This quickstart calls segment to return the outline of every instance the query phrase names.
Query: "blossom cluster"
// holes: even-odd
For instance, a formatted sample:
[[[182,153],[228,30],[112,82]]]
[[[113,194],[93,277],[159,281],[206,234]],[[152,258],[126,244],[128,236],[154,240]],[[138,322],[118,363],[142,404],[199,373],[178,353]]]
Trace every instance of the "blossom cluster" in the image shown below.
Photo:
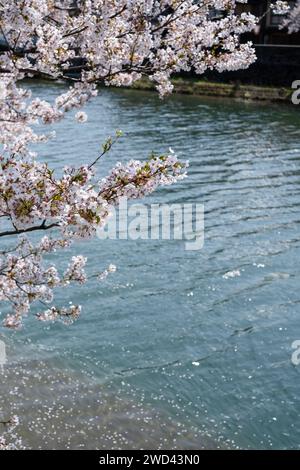
[[[274,14],[279,15],[285,15],[289,12],[290,8],[290,7],[287,1],[278,0],[276,3],[272,4],[271,3],[271,8]]]
[[[7,301],[11,303],[13,312],[8,315],[4,321],[5,326],[12,328],[21,326],[23,316],[27,314],[32,303],[38,301],[48,304],[53,301],[53,288],[66,286],[73,282],[84,284],[88,278],[84,270],[87,259],[79,255],[72,258],[66,271],[60,275],[55,266],[44,265],[43,258],[46,254],[68,247],[75,238],[90,238],[96,235],[96,231],[105,225],[110,214],[110,206],[118,204],[122,197],[133,198],[141,197],[151,193],[160,185],[169,185],[184,177],[187,164],[179,162],[174,154],[164,156],[151,156],[147,162],[131,161],[125,165],[118,163],[106,179],[98,181],[93,179],[94,173],[93,167],[66,168],[62,177],[57,179],[46,163],[39,163],[35,160],[25,161],[14,158],[3,160],[0,178],[0,217],[7,219],[13,227],[0,232],[0,236],[19,235],[19,240],[16,246],[0,254],[0,301]],[[59,317],[77,317],[81,309],[76,309],[69,314],[67,310],[54,308],[38,316],[39,320],[53,319]],[[54,238],[44,236],[38,244],[33,245],[25,235],[33,231],[51,230],[56,229]]]
[[[300,31],[300,0],[297,0],[295,5],[293,9],[291,9],[286,20],[283,22],[283,26],[288,28],[289,33],[294,33]]]
[[[289,33],[297,33],[300,29],[300,0],[293,2],[293,6],[290,5],[291,2],[278,0],[276,2],[271,4],[270,7],[274,14],[283,16],[283,19],[280,25],[280,28],[287,28]]]
[[[170,74],[182,70],[189,70],[193,67],[202,72],[207,68],[217,68],[221,70],[231,70],[249,65],[254,56],[250,45],[242,45],[239,41],[240,34],[253,28],[258,20],[253,15],[246,13],[236,16],[236,5],[247,1],[223,0],[203,0],[199,2],[192,0],[77,0],[75,8],[73,0],[56,1],[50,0],[10,0],[0,4],[1,27],[9,51],[1,57],[1,67],[9,73],[30,74],[42,73],[46,76],[54,77],[63,77],[68,69],[81,69],[73,60],[77,57],[84,58],[84,66],[80,71],[88,83],[103,79],[107,84],[129,85],[144,75],[150,75],[164,94],[167,90]],[[213,9],[224,10],[224,18],[214,18],[212,14]]]
[[[249,13],[235,14],[236,5],[246,1],[225,0],[197,2],[193,0],[77,0],[75,8],[73,0],[56,1],[50,0],[9,0],[0,4],[0,30],[6,51],[0,55],[0,72],[1,76],[0,95],[0,142],[8,152],[24,155],[30,142],[46,141],[49,136],[33,132],[32,125],[41,122],[45,124],[60,121],[66,111],[81,107],[88,100],[97,94],[95,83],[103,82],[107,85],[128,86],[145,75],[151,78],[162,96],[172,91],[171,76],[174,72],[195,70],[199,74],[210,68],[225,71],[248,67],[256,58],[251,43],[240,44],[240,35],[255,28],[258,19]],[[73,83],[67,93],[63,93],[52,103],[36,98],[31,100],[30,91],[17,86],[17,82],[24,78],[38,75],[52,79],[70,77],[71,72]],[[215,18],[212,14],[215,8],[223,10],[223,18]],[[75,115],[78,122],[85,122],[86,116],[80,112]]]

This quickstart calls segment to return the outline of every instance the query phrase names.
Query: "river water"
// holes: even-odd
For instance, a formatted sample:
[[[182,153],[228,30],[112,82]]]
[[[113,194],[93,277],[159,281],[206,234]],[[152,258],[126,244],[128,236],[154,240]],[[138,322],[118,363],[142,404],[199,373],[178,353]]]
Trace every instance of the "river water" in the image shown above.
[[[22,331],[12,332],[0,328],[0,339],[6,343],[8,361],[1,376],[1,415],[18,414],[22,420],[18,432],[26,447],[119,449],[130,448],[300,448],[300,366],[292,365],[293,341],[300,339],[300,125],[300,117],[298,107],[263,105],[176,95],[163,102],[152,92],[104,89],[88,107],[89,121],[83,125],[75,125],[72,115],[56,128],[58,137],[40,149],[42,157],[58,170],[65,164],[76,165],[93,161],[106,137],[116,129],[123,129],[124,137],[101,163],[98,173],[102,176],[117,162],[132,158],[145,159],[151,151],[164,151],[171,146],[179,156],[190,160],[189,177],[176,185],[158,190],[147,202],[198,202],[205,206],[205,244],[201,251],[186,251],[181,240],[161,241],[96,240],[78,245],[71,251],[89,256],[90,270],[100,270],[112,262],[118,266],[118,271],[101,284],[93,281],[83,287],[57,292],[57,304],[71,301],[84,305],[80,320],[68,327],[58,323],[44,325],[29,317]],[[52,99],[62,90],[57,86],[34,82],[32,90],[46,99]],[[65,264],[64,256],[58,254],[59,264]]]

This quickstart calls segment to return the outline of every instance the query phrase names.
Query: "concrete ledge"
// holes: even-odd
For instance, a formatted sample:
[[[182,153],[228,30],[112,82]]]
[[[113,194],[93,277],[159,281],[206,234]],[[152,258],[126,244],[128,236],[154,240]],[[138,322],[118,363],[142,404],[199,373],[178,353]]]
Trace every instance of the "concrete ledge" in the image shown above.
[[[256,101],[281,102],[291,102],[291,97],[293,90],[281,87],[269,87],[249,85],[231,84],[203,81],[191,79],[176,78],[171,81],[174,85],[174,92],[181,94],[197,95],[221,97],[231,98]],[[133,89],[148,90],[154,90],[154,86],[152,82],[147,79],[142,79],[133,85]]]

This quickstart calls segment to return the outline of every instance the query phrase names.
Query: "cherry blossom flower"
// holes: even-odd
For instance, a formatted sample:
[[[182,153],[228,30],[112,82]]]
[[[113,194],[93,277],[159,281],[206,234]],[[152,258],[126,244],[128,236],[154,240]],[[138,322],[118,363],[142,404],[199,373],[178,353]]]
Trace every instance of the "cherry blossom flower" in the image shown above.
[[[79,111],[81,112],[77,112],[75,116],[76,121],[80,123],[83,123],[87,121],[87,114],[85,112]]]

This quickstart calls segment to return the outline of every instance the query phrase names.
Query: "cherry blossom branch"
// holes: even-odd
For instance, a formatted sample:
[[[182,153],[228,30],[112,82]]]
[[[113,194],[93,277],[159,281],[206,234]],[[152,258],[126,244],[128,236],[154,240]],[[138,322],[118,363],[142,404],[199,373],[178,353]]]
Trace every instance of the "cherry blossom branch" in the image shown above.
[[[247,67],[256,59],[252,43],[240,44],[240,36],[257,25],[258,19],[249,13],[236,14],[236,0],[203,0],[199,3],[192,0],[94,0],[80,2],[75,8],[71,0],[58,1],[48,0],[0,0],[0,25],[6,49],[0,56],[0,219],[7,224],[0,233],[0,238],[8,236],[14,240],[14,246],[4,247],[0,253],[0,301],[9,306],[9,312],[3,323],[10,328],[19,328],[33,304],[42,305],[45,310],[34,314],[42,321],[59,319],[68,323],[78,318],[82,307],[74,305],[67,307],[53,305],[55,289],[67,287],[71,283],[84,284],[91,277],[85,272],[86,259],[80,255],[70,258],[67,270],[63,272],[48,260],[48,254],[67,248],[78,239],[90,239],[107,223],[111,206],[117,205],[122,197],[140,198],[152,193],[158,187],[175,183],[185,177],[187,164],[179,161],[173,153],[151,157],[143,161],[119,162],[104,179],[98,179],[96,173],[97,165],[103,156],[111,150],[120,135],[108,139],[102,147],[102,152],[88,165],[64,169],[59,179],[47,163],[42,163],[34,151],[34,143],[47,143],[54,135],[43,130],[46,125],[59,123],[68,112],[75,111],[75,120],[83,124],[88,116],[80,109],[98,94],[97,84],[129,87],[143,76],[148,76],[154,83],[161,97],[172,92],[171,75],[183,71],[194,71],[200,75],[207,70],[228,71]],[[52,80],[67,79],[70,87],[51,102],[33,96],[21,80],[36,76],[45,77]],[[216,6],[224,11],[223,18],[211,18],[211,10]],[[31,233],[48,232],[33,244],[30,238]],[[100,274],[99,281],[114,270],[107,268]]]
[[[42,223],[41,225],[24,229],[8,230],[9,231],[0,232],[0,237],[16,235],[18,235],[31,232],[43,230],[50,230],[50,229],[55,227],[59,227],[59,224],[57,223],[53,223],[49,225]]]

